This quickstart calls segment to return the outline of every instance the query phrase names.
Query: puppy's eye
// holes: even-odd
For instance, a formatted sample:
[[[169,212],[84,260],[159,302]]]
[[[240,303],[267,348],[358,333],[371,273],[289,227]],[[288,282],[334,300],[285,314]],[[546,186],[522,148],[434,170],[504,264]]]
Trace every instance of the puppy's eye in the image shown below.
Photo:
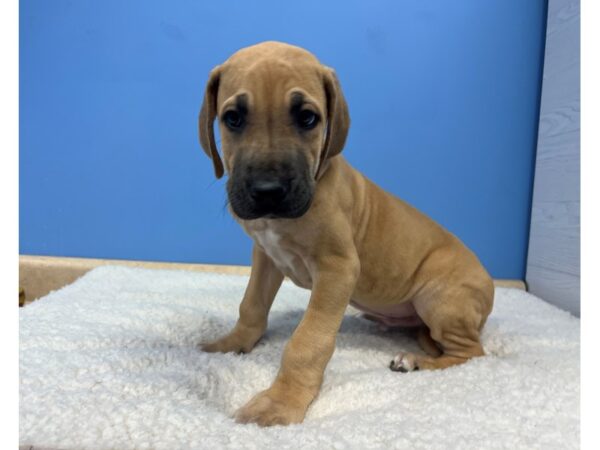
[[[229,110],[223,115],[222,119],[226,126],[230,129],[235,131],[240,129],[244,122],[242,114],[234,110]]]
[[[298,113],[297,119],[299,126],[303,128],[308,130],[313,128],[318,124],[319,116],[311,110],[306,109],[302,110]]]

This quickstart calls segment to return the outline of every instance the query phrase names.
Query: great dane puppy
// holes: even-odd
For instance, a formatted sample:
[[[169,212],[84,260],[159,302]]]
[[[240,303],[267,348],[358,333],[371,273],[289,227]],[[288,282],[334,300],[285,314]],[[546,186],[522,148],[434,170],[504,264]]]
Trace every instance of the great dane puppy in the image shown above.
[[[418,327],[418,340],[426,355],[401,352],[392,359],[390,369],[403,372],[421,369],[442,369],[484,354],[478,336],[492,308],[494,291],[491,278],[476,257],[459,239],[406,203],[381,189],[348,164],[341,154],[350,124],[347,105],[334,71],[320,63],[311,53],[298,47],[276,42],[266,42],[242,49],[210,72],[199,119],[200,144],[212,160],[217,179],[228,173],[227,189],[230,212],[254,241],[251,277],[239,309],[239,319],[230,334],[200,347],[206,352],[250,352],[266,330],[269,311],[284,276],[312,292],[307,310],[285,348],[279,372],[271,387],[255,396],[234,415],[241,423],[254,422],[264,426],[301,422],[320,389],[326,365],[334,352],[336,335],[349,303],[366,312],[369,317],[390,325]],[[213,124],[217,118],[222,142],[222,160],[215,142]]]

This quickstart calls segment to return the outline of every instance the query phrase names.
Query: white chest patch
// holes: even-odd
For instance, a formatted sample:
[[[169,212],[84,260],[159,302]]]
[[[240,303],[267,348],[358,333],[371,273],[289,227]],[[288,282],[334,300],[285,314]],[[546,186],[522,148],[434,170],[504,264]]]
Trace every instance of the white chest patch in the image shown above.
[[[297,285],[308,289],[312,283],[310,274],[302,258],[292,250],[281,245],[282,237],[271,229],[265,227],[264,229],[251,231],[250,234],[282,273],[290,278]]]
[[[255,239],[273,261],[277,267],[286,272],[293,269],[293,264],[295,257],[292,253],[281,248],[279,244],[281,239],[275,232],[267,228],[267,229],[254,233]]]

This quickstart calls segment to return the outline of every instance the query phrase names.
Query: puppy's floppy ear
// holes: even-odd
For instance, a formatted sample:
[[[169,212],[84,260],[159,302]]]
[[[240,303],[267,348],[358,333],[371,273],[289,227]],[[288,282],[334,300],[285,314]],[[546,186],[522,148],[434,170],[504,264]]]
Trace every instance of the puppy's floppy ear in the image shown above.
[[[319,165],[317,171],[316,176],[317,178],[325,160],[340,153],[344,146],[347,137],[350,124],[350,119],[347,104],[344,97],[337,77],[333,69],[324,66],[323,71],[323,81],[327,104],[327,127],[324,147],[321,152]]]
[[[202,147],[208,156],[212,159],[216,178],[218,179],[222,177],[224,172],[223,164],[219,155],[215,141],[213,124],[217,113],[217,97],[219,85],[221,70],[220,66],[216,66],[211,72],[207,83],[204,97],[199,117],[199,132],[200,142]]]

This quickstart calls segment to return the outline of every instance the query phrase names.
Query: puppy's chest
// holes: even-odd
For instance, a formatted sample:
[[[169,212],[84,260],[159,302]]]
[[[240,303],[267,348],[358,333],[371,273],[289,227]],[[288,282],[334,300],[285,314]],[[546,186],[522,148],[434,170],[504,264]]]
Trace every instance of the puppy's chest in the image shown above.
[[[265,228],[260,230],[247,229],[248,234],[253,238],[255,242],[268,256],[279,270],[296,284],[301,287],[310,289],[312,285],[312,277],[305,261],[300,252],[289,238],[285,238],[281,235],[269,228]]]

